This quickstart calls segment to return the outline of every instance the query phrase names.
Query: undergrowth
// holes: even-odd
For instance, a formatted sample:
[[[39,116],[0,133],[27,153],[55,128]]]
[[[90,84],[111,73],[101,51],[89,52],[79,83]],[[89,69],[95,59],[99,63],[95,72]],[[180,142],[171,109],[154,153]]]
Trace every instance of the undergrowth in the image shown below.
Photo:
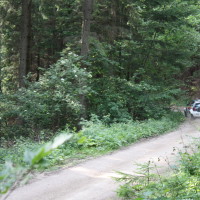
[[[192,151],[192,153],[185,152],[180,153],[180,163],[176,166],[170,166],[171,170],[171,173],[167,175],[159,174],[159,172],[155,163],[149,161],[149,162],[145,164],[140,166],[136,175],[121,173],[119,171],[120,177],[115,179],[123,184],[118,188],[117,192],[118,196],[126,200],[200,200],[200,150],[198,147],[198,151]],[[158,172],[156,173],[151,171],[153,170]]]
[[[68,143],[63,145],[52,152],[51,155],[47,156],[45,164],[42,169],[46,168],[46,169],[61,165],[66,164],[70,165],[79,160],[87,158],[92,156],[92,157],[106,153],[135,142],[143,138],[146,138],[161,134],[162,134],[175,128],[184,120],[182,114],[177,112],[178,113],[172,113],[166,116],[159,120],[152,119],[145,121],[141,122],[137,121],[130,121],[126,123],[116,123],[109,125],[104,124],[103,122],[97,119],[90,121],[84,122],[82,130],[77,133],[73,133],[73,136]],[[36,142],[22,138],[15,140],[14,146],[8,147],[1,143],[0,152],[0,169],[6,161],[10,160],[15,163],[25,164],[23,160],[23,152],[27,149],[33,150],[39,148],[44,142]]]

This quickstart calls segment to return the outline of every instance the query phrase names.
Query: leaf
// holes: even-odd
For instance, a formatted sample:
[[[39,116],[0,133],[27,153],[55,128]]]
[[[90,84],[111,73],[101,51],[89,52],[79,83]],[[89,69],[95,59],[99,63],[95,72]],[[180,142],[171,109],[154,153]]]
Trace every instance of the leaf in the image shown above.
[[[43,158],[52,152],[52,150],[56,149],[58,147],[71,138],[72,135],[65,134],[61,134],[55,138],[53,142],[50,142],[41,147],[40,149],[34,152],[30,151],[26,151],[24,154],[24,161],[29,164],[32,165],[38,164]]]
[[[24,161],[29,164],[32,165],[38,163],[44,156],[44,146],[39,149],[40,150],[34,151],[25,151],[24,156]]]
[[[61,145],[72,137],[71,133],[70,135],[68,134],[62,134],[58,136],[53,140],[55,141],[51,144],[51,148],[54,149]]]
[[[151,191],[147,191],[142,194],[146,197],[144,198],[147,198],[154,193]]]
[[[4,178],[8,175],[2,173],[1,171],[0,176],[0,181],[4,179],[6,179]]]
[[[43,13],[41,13],[43,19],[46,20],[48,19],[48,16]]]
[[[2,188],[0,188],[0,194],[6,194],[8,192],[9,188],[9,186]]]
[[[86,142],[87,138],[84,136],[83,136],[78,140],[78,144],[82,144]]]

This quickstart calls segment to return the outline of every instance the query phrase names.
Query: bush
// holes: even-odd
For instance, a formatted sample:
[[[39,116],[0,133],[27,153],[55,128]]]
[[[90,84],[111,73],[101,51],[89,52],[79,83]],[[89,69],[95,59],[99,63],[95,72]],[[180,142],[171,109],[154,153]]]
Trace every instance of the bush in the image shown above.
[[[114,123],[109,126],[97,119],[94,121],[85,122],[83,129],[79,133],[79,140],[82,142],[83,146],[92,146],[101,147],[109,149],[116,149],[122,146],[125,146],[138,140],[142,138],[145,138],[161,134],[174,128],[177,127],[184,118],[182,114],[177,112],[178,113],[173,112],[159,120],[151,119],[140,122],[135,120],[135,122],[131,121],[124,123]]]
[[[20,88],[15,94],[7,95],[1,95],[0,112],[0,126],[1,124],[0,133],[1,137],[11,138],[12,137],[21,135],[26,136],[30,136],[32,132],[37,135],[42,130],[49,129],[55,131],[62,128],[67,125],[73,127],[77,125],[83,108],[80,103],[80,95],[86,95],[90,89],[86,86],[87,80],[91,75],[84,70],[80,68],[80,57],[71,54],[68,58],[62,58],[54,65],[45,71],[39,82],[31,83],[27,83],[27,88]]]
[[[89,97],[89,112],[98,115],[102,120],[104,116],[109,116],[109,119],[108,123],[119,122],[124,122],[131,119],[136,120],[145,120],[151,118],[158,119],[165,115],[169,112],[170,104],[179,93],[180,95],[180,90],[176,89],[158,86],[151,84],[153,83],[143,82],[138,83],[133,79],[129,81],[124,79],[108,77],[103,77],[105,78],[94,79],[91,84],[92,91]]]
[[[126,146],[137,141],[142,138],[145,138],[161,134],[174,128],[177,127],[184,118],[182,114],[178,113],[171,113],[171,115],[164,117],[159,120],[154,120],[154,119],[141,122],[136,121],[136,122],[131,121],[124,123],[116,123],[107,125],[101,121],[95,116],[92,117],[93,121],[85,121],[84,124],[83,129],[77,133],[74,133],[73,136],[68,143],[61,148],[57,148],[52,154],[46,157],[46,163],[45,168],[51,167],[55,165],[65,163],[67,159],[81,159],[90,156],[99,155],[103,153],[118,149],[123,146]],[[0,168],[3,163],[7,160],[11,160],[17,163],[23,163],[23,159],[22,156],[25,149],[34,149],[40,146],[46,139],[41,136],[41,140],[43,138],[40,142],[34,142],[29,139],[20,138],[15,141],[11,146],[7,144],[7,141],[2,141],[0,148]],[[63,132],[73,132],[68,130],[67,130]]]

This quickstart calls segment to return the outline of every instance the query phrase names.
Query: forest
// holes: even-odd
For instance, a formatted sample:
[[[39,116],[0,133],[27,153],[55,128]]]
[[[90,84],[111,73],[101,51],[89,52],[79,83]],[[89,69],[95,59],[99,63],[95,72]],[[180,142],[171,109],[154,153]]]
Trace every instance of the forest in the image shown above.
[[[1,17],[1,31],[0,36],[1,40],[0,81],[1,100],[0,107],[0,131],[1,137],[8,139],[21,136],[36,137],[42,131],[46,130],[53,132],[66,127],[80,129],[80,123],[82,119],[88,120],[93,114],[107,123],[118,122],[123,122],[127,120],[143,120],[151,118],[157,119],[164,115],[173,101],[186,94],[197,95],[199,83],[198,77],[200,72],[199,61],[199,46],[200,42],[199,23],[200,19],[199,10],[199,1],[169,0],[151,1],[145,0],[129,1],[123,0],[103,1],[93,0],[59,1],[33,0],[25,1],[15,0],[0,1]]]
[[[7,155],[7,151],[22,153],[27,146],[32,149],[54,137],[59,133],[68,132],[75,134],[68,145],[54,153],[54,159],[49,159],[48,167],[57,164],[61,164],[68,154],[75,155],[82,147],[84,154],[94,154],[96,147],[101,154],[109,149],[115,149],[128,144],[141,138],[163,133],[176,127],[183,121],[183,116],[179,113],[172,112],[171,108],[176,104],[181,105],[191,98],[198,98],[200,94],[200,0],[76,0],[0,0],[0,153],[0,169],[2,169],[5,161],[9,158],[20,164],[23,158],[12,154]]]

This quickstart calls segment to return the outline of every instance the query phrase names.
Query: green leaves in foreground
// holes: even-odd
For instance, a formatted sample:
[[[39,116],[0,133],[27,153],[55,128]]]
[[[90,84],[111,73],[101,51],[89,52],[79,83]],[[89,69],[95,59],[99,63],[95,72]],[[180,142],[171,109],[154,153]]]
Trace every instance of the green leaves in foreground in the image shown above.
[[[4,194],[8,192],[10,189],[13,190],[15,189],[15,183],[20,184],[24,179],[30,173],[34,166],[35,167],[39,167],[41,164],[45,156],[49,155],[53,150],[57,148],[65,142],[70,139],[72,135],[66,134],[62,134],[58,136],[53,140],[54,141],[45,144],[37,150],[35,151],[31,151],[27,150],[24,154],[24,160],[27,164],[27,167],[20,166],[16,166],[11,162],[6,162],[4,166],[4,168],[0,173],[0,194]]]
[[[46,144],[36,151],[26,151],[24,154],[24,161],[30,165],[31,166],[35,165],[33,164],[38,164],[44,157],[48,155],[55,149],[71,138],[71,135],[63,134],[56,137],[53,142],[50,142]]]

